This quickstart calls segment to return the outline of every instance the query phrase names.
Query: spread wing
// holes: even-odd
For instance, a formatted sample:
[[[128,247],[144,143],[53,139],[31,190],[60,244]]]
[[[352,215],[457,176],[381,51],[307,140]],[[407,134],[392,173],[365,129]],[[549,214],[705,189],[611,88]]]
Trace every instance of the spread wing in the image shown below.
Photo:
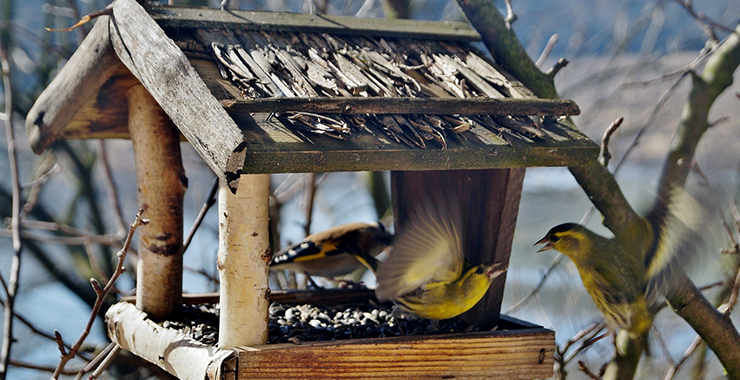
[[[692,255],[703,249],[706,237],[701,235],[709,230],[708,224],[711,220],[709,210],[681,187],[677,187],[670,192],[669,199],[659,201],[655,206],[647,218],[653,229],[654,239],[654,245],[644,258],[647,299],[651,302],[655,302],[659,296],[663,295],[671,284],[675,273],[687,265]]]
[[[461,231],[461,218],[458,210],[452,210],[440,203],[436,205],[428,201],[415,212],[411,214],[405,228],[397,234],[392,249],[387,260],[379,265],[377,273],[378,285],[376,289],[376,295],[381,300],[397,298],[412,291],[429,282],[452,282],[461,275],[464,259]]]

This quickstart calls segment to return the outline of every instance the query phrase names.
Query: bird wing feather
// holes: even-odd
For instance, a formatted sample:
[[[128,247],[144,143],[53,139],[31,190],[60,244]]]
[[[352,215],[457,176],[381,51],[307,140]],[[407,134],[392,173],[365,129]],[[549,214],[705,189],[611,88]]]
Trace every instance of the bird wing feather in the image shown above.
[[[698,251],[704,243],[704,239],[697,231],[705,231],[710,218],[709,211],[692,196],[682,188],[678,186],[671,191],[669,199],[660,201],[646,218],[654,230],[654,248],[649,251],[644,259],[646,287],[645,293],[649,302],[654,303],[662,295],[670,285],[676,271],[686,266],[692,254]]]
[[[459,214],[456,210],[445,209],[440,202],[436,206],[429,202],[425,202],[423,207],[419,208],[416,213],[412,213],[405,228],[399,233],[387,260],[379,265],[377,276],[378,284],[376,295],[381,300],[397,298],[414,290],[430,282],[451,282],[457,279],[461,274],[464,260],[463,245],[461,234],[461,220]]]

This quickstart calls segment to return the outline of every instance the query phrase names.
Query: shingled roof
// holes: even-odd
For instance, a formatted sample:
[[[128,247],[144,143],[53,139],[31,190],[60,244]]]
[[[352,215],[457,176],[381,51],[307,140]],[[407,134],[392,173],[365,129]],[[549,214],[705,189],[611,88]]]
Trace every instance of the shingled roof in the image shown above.
[[[464,23],[371,19],[334,16],[154,6],[144,12],[116,1],[114,16],[107,23],[101,19],[63,70],[88,79],[74,89],[51,84],[28,115],[27,127],[33,148],[40,152],[58,138],[127,138],[126,88],[139,81],[145,86],[185,136],[217,174],[232,178],[239,169],[247,173],[377,170],[412,170],[574,165],[597,154],[597,146],[562,117],[580,113],[572,100],[539,100],[471,44],[481,37]]]

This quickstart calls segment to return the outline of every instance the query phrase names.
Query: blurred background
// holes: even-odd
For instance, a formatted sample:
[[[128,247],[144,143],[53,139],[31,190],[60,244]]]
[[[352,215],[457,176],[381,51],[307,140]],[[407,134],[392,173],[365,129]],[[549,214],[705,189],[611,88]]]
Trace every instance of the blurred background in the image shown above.
[[[0,0],[0,38],[8,51],[12,76],[15,126],[21,181],[27,183],[50,171],[47,182],[24,190],[24,198],[32,201],[26,218],[51,223],[26,227],[33,236],[24,242],[20,289],[15,308],[34,328],[48,334],[57,329],[68,342],[77,338],[86,323],[94,297],[88,278],[104,278],[112,272],[115,254],[136,211],[136,185],[131,147],[129,141],[75,141],[59,143],[42,156],[33,155],[25,139],[24,118],[37,96],[63,66],[91,25],[68,32],[45,32],[44,27],[58,28],[73,25],[81,16],[104,8],[110,2],[94,0]],[[577,101],[583,113],[573,121],[597,143],[607,126],[621,115],[626,119],[611,141],[612,169],[639,136],[639,141],[616,176],[626,196],[639,211],[649,208],[661,166],[690,87],[690,80],[672,76],[650,83],[644,82],[685,67],[700,55],[708,35],[685,7],[671,0],[637,0],[629,1],[573,0],[551,1],[513,0],[513,9],[519,19],[512,26],[533,60],[538,58],[553,35],[558,39],[540,65],[544,71],[563,56],[571,62],[555,78],[561,97]],[[591,205],[566,168],[529,168],[525,178],[502,312],[555,330],[559,345],[600,318],[572,263],[567,259],[549,273],[546,284],[525,303],[520,303],[541,281],[556,253],[536,253],[532,246],[550,227],[565,222],[579,222]],[[388,173],[328,173],[313,177],[297,174],[272,176],[275,206],[279,204],[279,246],[274,251],[306,236],[306,186],[315,180],[316,194],[309,229],[313,232],[346,222],[377,220],[387,214]],[[728,209],[738,194],[740,105],[740,86],[737,82],[716,101],[709,120],[724,120],[708,131],[700,145],[695,159],[704,176],[689,176],[689,185]],[[210,211],[185,255],[184,292],[195,293],[216,290],[217,213]],[[673,361],[679,360],[696,334],[668,309],[658,315],[652,348],[653,356],[641,364],[644,378],[663,378]],[[24,323],[16,323],[12,359],[44,367],[55,367],[60,355],[54,342],[35,333]],[[184,164],[190,185],[185,198],[185,224],[187,232],[206,197],[214,176],[188,144],[182,144]],[[691,264],[690,273],[698,286],[724,281],[737,270],[738,256],[720,255],[718,249],[729,245],[728,239],[718,238]],[[430,20],[464,20],[455,0],[405,0],[408,18]],[[382,0],[317,0],[316,8],[321,13],[386,17]],[[738,0],[696,0],[692,10],[732,29],[737,25],[740,8]],[[613,354],[611,339],[603,339],[568,365],[569,377],[586,378],[577,368],[578,359],[597,370]],[[280,11],[307,12],[310,5],[302,0],[232,0],[231,8]],[[694,378],[698,372],[707,379],[722,378],[722,368],[712,354],[693,356],[678,374],[678,378]],[[10,216],[10,182],[7,149],[0,149],[0,216]],[[114,367],[106,376],[114,378],[139,378],[154,375],[134,362]],[[10,234],[0,231],[0,273],[8,279],[12,255]],[[98,319],[85,345],[92,351],[108,344],[102,319]],[[60,244],[58,236],[80,236],[101,234],[100,245]],[[51,373],[13,366],[8,374],[11,379],[48,378]],[[119,294],[128,294],[134,286],[130,270],[115,284]],[[607,235],[596,212],[586,224],[595,231]],[[212,1],[174,1],[178,5],[220,6]],[[710,301],[721,297],[722,285],[706,291]],[[54,225],[75,227],[76,231],[58,232],[48,230]],[[78,368],[85,363],[74,359],[67,368]],[[110,180],[104,169],[104,156],[111,170]],[[505,15],[504,1],[494,1]],[[718,40],[728,33],[717,29]],[[362,278],[371,285],[372,275]]]

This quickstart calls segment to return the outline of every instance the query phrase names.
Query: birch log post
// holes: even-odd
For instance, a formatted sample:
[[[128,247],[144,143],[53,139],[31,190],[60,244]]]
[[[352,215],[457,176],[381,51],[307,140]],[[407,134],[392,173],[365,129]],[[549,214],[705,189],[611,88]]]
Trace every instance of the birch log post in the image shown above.
[[[266,174],[241,175],[236,194],[232,194],[229,188],[222,183],[219,192],[218,206],[219,210],[219,240],[218,267],[220,279],[220,299],[219,348],[229,348],[242,345],[257,345],[266,343],[268,335],[268,312],[269,298],[268,263],[271,257],[268,234],[270,176]]]
[[[129,106],[129,127],[134,152],[137,182],[138,207],[144,210],[144,216],[150,220],[150,224],[139,232],[139,258],[137,268],[137,307],[148,314],[150,318],[156,321],[162,320],[182,305],[182,287],[183,199],[187,184],[181,158],[179,132],[161,108],[142,85],[135,85],[127,91]]]

